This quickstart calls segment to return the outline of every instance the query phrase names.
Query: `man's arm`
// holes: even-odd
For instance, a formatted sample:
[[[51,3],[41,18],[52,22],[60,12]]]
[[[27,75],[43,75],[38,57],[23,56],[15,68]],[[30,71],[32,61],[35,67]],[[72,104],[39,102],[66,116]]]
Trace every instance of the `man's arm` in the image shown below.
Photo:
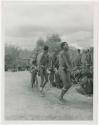
[[[31,65],[30,70],[31,74],[32,73],[35,67],[33,66],[35,65]]]

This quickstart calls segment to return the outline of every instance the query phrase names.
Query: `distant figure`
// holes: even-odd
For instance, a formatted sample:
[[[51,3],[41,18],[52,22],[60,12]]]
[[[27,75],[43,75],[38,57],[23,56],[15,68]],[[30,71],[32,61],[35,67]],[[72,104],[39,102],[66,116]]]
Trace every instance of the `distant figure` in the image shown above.
[[[39,74],[41,78],[41,82],[40,89],[42,95],[44,91],[43,90],[45,86],[48,81],[48,71],[47,73],[49,66],[50,62],[50,58],[48,52],[48,48],[49,50],[48,46],[44,46],[43,51],[44,52],[40,54],[38,60],[38,62]]]
[[[55,73],[56,75],[56,71],[58,68],[59,64],[58,63],[58,59],[57,54],[58,56],[57,51],[57,49],[55,49],[54,53],[51,58],[50,72],[49,79],[52,86],[57,87],[56,82],[56,81],[55,75],[56,77]]]
[[[62,49],[60,53],[59,54],[59,72],[61,79],[63,83],[63,87],[61,93],[59,97],[59,100],[62,104],[63,102],[63,97],[70,87],[71,87],[70,74],[72,64],[71,63],[68,50],[69,50],[69,46],[68,46],[67,42],[63,42],[62,44],[61,42],[61,49]]]
[[[83,50],[82,55],[81,62],[84,67],[87,63],[86,57],[87,51],[85,50]]]
[[[81,53],[80,49],[77,50],[78,53],[77,57],[75,61],[75,66],[81,66]]]
[[[5,71],[8,71],[8,67],[5,63]]]
[[[74,83],[78,84],[76,83],[79,83],[81,75],[81,63],[82,65],[81,59],[82,57],[80,49],[77,50],[77,55],[75,61],[74,60],[74,65],[73,65],[75,69],[73,73],[74,73],[73,76],[74,80],[75,78]]]
[[[91,65],[93,65],[93,48],[91,47],[89,51],[90,51],[91,61]]]
[[[90,51],[89,50],[88,48],[86,55],[86,59],[88,67],[89,66],[92,64],[91,55]]]
[[[33,60],[30,68],[31,75],[31,79],[32,89],[34,86],[36,81],[36,84],[38,84],[37,77],[37,72],[38,70],[37,69],[36,60]]]

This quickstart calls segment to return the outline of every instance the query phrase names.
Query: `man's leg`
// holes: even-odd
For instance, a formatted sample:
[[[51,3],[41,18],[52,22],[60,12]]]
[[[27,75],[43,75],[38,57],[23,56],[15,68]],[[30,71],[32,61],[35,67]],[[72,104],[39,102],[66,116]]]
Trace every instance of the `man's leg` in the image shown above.
[[[31,73],[31,85],[33,89],[33,73]]]
[[[32,88],[33,88],[35,84],[36,76],[37,74],[35,70],[31,73],[31,78]]]
[[[55,75],[55,80],[57,89],[58,87],[59,89],[62,85],[60,78],[59,72],[56,72]]]
[[[55,85],[54,80],[54,71],[51,71],[50,76],[49,74],[50,85],[53,86]]]
[[[43,72],[41,76],[41,85],[40,89],[41,93],[41,96],[45,96],[44,90],[43,92],[45,86],[48,81],[47,71],[46,73],[44,69]]]
[[[44,80],[44,73],[42,68],[41,67],[40,72],[41,82],[40,87],[40,91],[42,91]]]
[[[65,94],[69,89],[71,86],[71,85],[67,86],[64,86],[59,97],[59,100],[62,101]]]
[[[37,75],[36,77],[37,74],[35,70],[33,78],[33,82],[34,88],[36,85],[36,79]]]
[[[63,88],[59,97],[59,100],[62,101],[65,94],[71,86],[70,79],[70,72],[61,71],[61,75],[60,73],[63,84]]]
[[[46,70],[44,72],[44,76],[45,80],[42,85],[42,87],[43,89],[48,81],[48,74]]]
[[[35,77],[36,87],[38,87],[38,82],[37,73]]]

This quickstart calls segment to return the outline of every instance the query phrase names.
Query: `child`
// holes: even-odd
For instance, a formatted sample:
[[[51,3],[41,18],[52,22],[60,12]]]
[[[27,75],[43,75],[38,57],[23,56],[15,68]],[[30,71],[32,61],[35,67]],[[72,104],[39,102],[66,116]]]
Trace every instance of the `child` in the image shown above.
[[[31,80],[32,88],[33,88],[35,84],[35,80],[37,84],[37,71],[36,60],[34,60],[33,59],[32,64],[30,68],[31,76]]]

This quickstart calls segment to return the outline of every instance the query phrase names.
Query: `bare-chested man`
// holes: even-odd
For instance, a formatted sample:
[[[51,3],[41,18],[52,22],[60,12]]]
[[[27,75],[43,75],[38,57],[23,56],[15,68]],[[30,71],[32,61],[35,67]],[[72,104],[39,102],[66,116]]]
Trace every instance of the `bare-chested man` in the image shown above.
[[[63,102],[63,97],[68,90],[71,86],[72,85],[70,79],[70,71],[72,66],[71,63],[68,50],[69,50],[69,46],[68,46],[67,42],[63,42],[62,44],[61,42],[61,49],[62,49],[59,54],[59,71],[60,77],[63,83],[63,87],[61,93],[59,97],[59,101],[62,102]]]
[[[39,71],[41,79],[40,90],[43,95],[43,89],[48,81],[48,72],[47,71],[49,66],[50,58],[49,60],[48,48],[49,50],[48,46],[44,46],[43,53],[41,53],[39,59],[38,63]]]

